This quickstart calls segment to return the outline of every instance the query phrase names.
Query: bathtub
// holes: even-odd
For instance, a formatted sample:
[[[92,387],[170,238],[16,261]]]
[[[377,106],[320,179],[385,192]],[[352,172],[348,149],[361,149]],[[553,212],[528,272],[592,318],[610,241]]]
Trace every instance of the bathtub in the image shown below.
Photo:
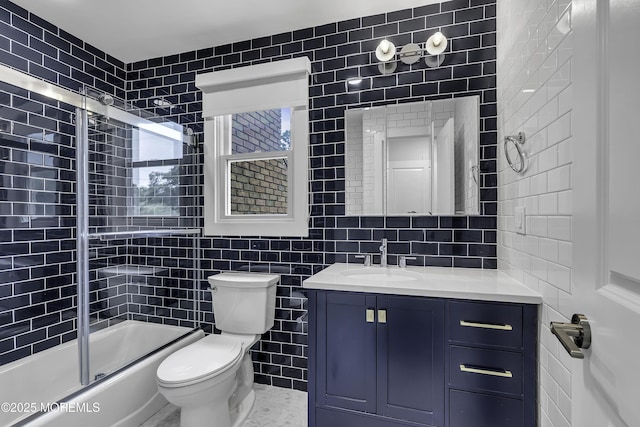
[[[78,350],[75,340],[0,367],[0,426],[59,427],[136,427],[166,404],[166,400],[158,393],[155,380],[157,368],[163,359],[178,349],[203,337],[203,330],[192,331],[188,328],[128,320],[90,334],[91,378],[116,370],[113,374],[106,376],[84,388],[79,385]],[[173,342],[147,357],[142,356],[170,342]],[[141,359],[120,370],[125,365],[139,358]]]

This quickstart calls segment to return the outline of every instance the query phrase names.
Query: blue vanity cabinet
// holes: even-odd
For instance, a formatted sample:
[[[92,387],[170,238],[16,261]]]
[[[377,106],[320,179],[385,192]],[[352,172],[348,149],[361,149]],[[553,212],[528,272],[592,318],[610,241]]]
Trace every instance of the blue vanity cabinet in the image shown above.
[[[309,427],[536,427],[536,415],[538,306],[533,304],[406,296],[309,289]]]
[[[309,427],[363,427],[444,426],[445,348],[445,302],[440,299],[331,291],[310,291],[309,366]]]

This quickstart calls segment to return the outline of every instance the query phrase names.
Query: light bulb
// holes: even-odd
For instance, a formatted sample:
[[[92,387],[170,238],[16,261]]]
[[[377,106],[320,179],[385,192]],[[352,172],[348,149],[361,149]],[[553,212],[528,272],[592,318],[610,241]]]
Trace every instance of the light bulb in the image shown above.
[[[434,34],[432,41],[434,46],[439,46],[442,42],[444,37],[442,33],[440,32],[438,32]]]
[[[388,41],[388,40],[385,39],[380,42],[380,48],[383,53],[388,53],[389,51],[390,45]]]

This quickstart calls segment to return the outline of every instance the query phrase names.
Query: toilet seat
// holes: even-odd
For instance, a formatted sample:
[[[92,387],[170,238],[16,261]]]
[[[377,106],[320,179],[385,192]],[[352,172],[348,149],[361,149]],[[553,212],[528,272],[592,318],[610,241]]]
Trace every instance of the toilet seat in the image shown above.
[[[243,340],[239,337],[220,335],[210,335],[177,351],[166,358],[159,366],[157,372],[157,382],[166,387],[182,387],[207,380],[235,366],[242,359],[244,351]]]

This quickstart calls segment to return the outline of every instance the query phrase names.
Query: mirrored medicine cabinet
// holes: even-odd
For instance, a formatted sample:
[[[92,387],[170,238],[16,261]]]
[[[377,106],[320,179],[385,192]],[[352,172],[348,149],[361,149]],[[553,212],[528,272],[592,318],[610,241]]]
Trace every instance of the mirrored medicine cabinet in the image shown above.
[[[348,110],[346,115],[346,214],[354,216],[369,215],[479,215],[479,96],[466,97]]]

